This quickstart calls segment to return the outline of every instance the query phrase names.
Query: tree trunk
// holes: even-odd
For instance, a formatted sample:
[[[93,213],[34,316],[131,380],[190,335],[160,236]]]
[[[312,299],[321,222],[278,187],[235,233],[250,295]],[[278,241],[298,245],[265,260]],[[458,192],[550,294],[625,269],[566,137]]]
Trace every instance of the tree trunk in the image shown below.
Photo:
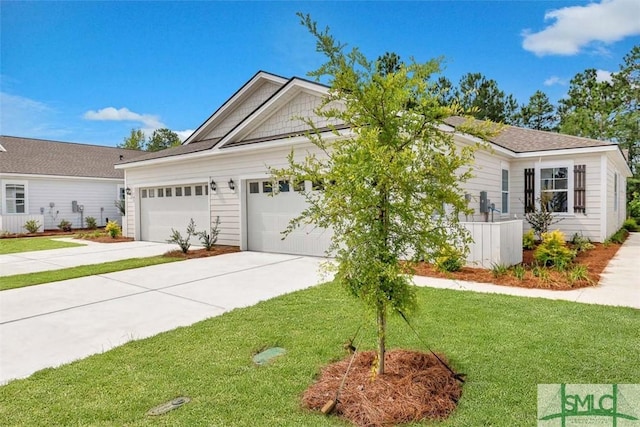
[[[385,356],[386,348],[385,350],[386,334],[386,307],[383,303],[379,303],[377,309],[378,342],[378,358],[377,375],[385,374]]]

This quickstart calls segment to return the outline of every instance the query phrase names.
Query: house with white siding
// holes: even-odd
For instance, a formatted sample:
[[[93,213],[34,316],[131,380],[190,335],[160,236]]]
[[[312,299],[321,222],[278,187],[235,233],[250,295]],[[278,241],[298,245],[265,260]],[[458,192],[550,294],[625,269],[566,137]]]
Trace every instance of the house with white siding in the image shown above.
[[[325,123],[313,113],[329,90],[326,86],[298,78],[289,79],[259,71],[202,124],[182,145],[121,162],[115,168],[125,172],[126,200],[126,234],[139,240],[166,241],[173,229],[184,230],[191,217],[199,229],[206,229],[219,217],[219,244],[234,245],[247,250],[322,256],[327,246],[332,232],[311,227],[300,229],[283,240],[281,233],[291,219],[304,209],[305,199],[301,194],[302,188],[285,181],[272,183],[268,167],[285,167],[290,152],[300,160],[309,154],[324,155],[304,136],[309,127],[298,117],[310,117],[323,133],[326,141],[341,137],[330,131],[329,124],[344,134],[350,130],[335,123]],[[618,146],[612,143],[506,126],[498,135],[487,141],[489,149],[476,152],[473,178],[465,186],[467,197],[475,213],[462,220],[471,225],[490,222],[515,224],[517,247],[521,245],[522,221],[525,212],[541,199],[554,201],[548,205],[562,221],[556,225],[570,236],[577,232],[595,241],[603,241],[620,227],[625,217],[625,181],[630,171]],[[441,125],[444,130],[452,133],[457,144],[476,144],[477,138],[457,130],[465,119],[452,116]],[[322,191],[310,182],[304,182],[304,191]],[[476,242],[490,253],[495,242]],[[272,196],[273,185],[279,185],[279,194]],[[512,246],[506,250],[517,253]]]
[[[24,225],[27,220],[36,220],[42,226],[39,231],[56,228],[63,218],[71,223],[73,229],[86,227],[85,218],[89,216],[96,218],[98,226],[104,226],[108,219],[121,222],[121,214],[114,202],[124,198],[124,171],[114,169],[115,163],[131,159],[142,153],[137,151],[110,147],[6,136],[0,136],[0,232],[25,233]]]

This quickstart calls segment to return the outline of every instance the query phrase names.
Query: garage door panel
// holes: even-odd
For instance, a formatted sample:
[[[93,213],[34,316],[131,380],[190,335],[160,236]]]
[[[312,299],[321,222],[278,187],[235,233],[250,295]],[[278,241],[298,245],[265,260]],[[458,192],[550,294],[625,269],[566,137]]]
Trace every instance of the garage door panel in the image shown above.
[[[196,196],[195,186],[180,187],[182,196],[176,197],[176,191],[171,192],[173,197],[157,197],[159,192],[148,188],[146,192],[141,191],[141,240],[147,241],[164,242],[171,237],[171,229],[177,230],[184,236],[189,222],[192,217],[195,221],[197,230],[208,230],[210,223],[209,203],[208,196],[202,189],[206,188],[206,184],[199,184],[200,188]],[[188,192],[184,191],[184,187],[191,187],[190,196],[184,196]],[[152,193],[156,197],[149,197]]]
[[[287,191],[276,194],[265,193],[263,181],[258,181],[259,193],[247,193],[247,237],[249,250],[316,256],[325,256],[325,252],[330,243],[331,231],[324,229],[320,229],[312,225],[305,225],[295,230],[284,239],[282,233],[288,226],[290,221],[300,215],[307,205],[305,198],[301,193],[293,191],[292,187]]]

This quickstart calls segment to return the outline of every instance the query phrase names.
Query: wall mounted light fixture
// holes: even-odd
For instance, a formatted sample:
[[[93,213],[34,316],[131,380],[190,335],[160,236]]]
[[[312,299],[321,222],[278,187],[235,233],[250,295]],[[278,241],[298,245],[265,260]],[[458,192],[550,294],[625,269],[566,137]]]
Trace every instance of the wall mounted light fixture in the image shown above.
[[[228,182],[229,189],[230,188],[233,192],[235,189],[235,183],[232,178]]]
[[[130,187],[127,187],[126,190],[126,194],[130,196],[132,193],[132,191]]]
[[[211,180],[210,185],[211,190],[214,192],[216,192],[217,186],[215,181],[213,180]]]

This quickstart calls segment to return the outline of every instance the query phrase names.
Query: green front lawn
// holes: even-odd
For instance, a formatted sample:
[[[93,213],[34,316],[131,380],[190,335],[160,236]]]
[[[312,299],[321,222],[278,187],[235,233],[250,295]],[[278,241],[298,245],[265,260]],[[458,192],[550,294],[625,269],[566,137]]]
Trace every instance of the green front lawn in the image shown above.
[[[336,285],[331,283],[281,297],[147,339],[138,341],[60,368],[43,370],[24,380],[14,381],[0,388],[0,417],[4,425],[77,425],[110,426],[114,425],[239,426],[342,426],[349,424],[300,408],[300,397],[324,364],[344,357],[343,343],[364,323],[356,344],[371,350],[374,345],[374,329],[370,317]],[[411,317],[420,334],[434,349],[447,355],[455,369],[468,375],[460,405],[451,418],[444,422],[419,424],[443,426],[536,426],[537,383],[640,383],[637,333],[640,328],[640,311],[628,308],[617,308],[548,300],[425,288],[419,288],[418,294],[421,311]],[[425,349],[404,323],[397,319],[389,322],[389,348]],[[265,367],[256,367],[251,362],[252,354],[268,346],[282,346],[288,352]],[[148,409],[179,396],[189,396],[193,400],[181,408],[160,417],[146,416]]]
[[[178,261],[183,259],[159,256],[154,257],[138,258],[134,258],[103,263],[79,266],[62,269],[8,276],[0,276],[0,291],[53,282],[87,276],[110,273],[119,271]]]
[[[64,248],[79,246],[85,246],[82,244],[52,240],[57,237],[34,237],[32,238],[6,238],[0,239],[0,254],[7,254],[25,252]]]

